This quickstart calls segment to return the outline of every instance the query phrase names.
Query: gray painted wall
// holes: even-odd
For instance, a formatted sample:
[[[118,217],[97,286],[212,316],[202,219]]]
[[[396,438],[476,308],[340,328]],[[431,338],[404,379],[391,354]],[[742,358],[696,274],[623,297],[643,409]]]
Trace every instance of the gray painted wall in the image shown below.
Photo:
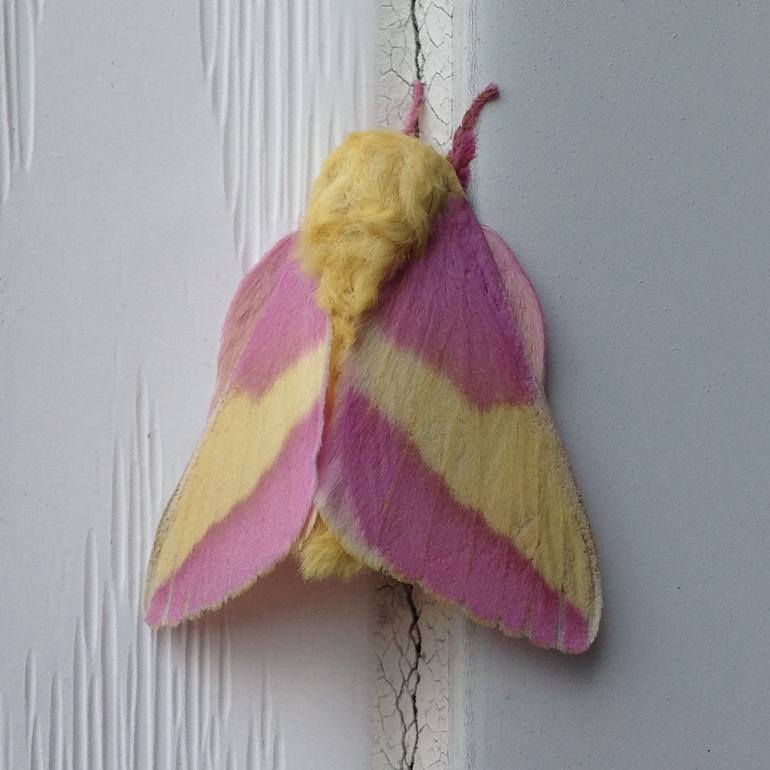
[[[549,337],[549,393],[595,528],[605,584],[605,614],[595,650],[579,660],[542,652],[480,628],[471,637],[473,766],[480,768],[755,768],[768,766],[770,583],[767,553],[770,531],[770,146],[770,3],[651,0],[639,3],[487,0],[478,7],[477,84],[497,80],[504,96],[483,114],[474,194],[481,220],[500,230],[519,255],[542,299]]]

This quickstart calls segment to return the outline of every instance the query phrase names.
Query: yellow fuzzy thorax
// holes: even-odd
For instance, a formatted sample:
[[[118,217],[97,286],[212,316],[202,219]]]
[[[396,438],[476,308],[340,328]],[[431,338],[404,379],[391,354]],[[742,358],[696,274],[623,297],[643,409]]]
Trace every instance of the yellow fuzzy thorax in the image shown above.
[[[414,137],[386,130],[352,133],[327,157],[313,186],[306,216],[300,231],[300,256],[304,269],[318,280],[317,302],[330,316],[332,324],[332,357],[330,365],[329,406],[333,400],[334,382],[343,356],[355,339],[357,327],[363,315],[374,306],[383,282],[407,260],[419,256],[427,242],[435,216],[440,212],[449,194],[463,195],[463,191],[454,169],[443,155]],[[307,579],[320,579],[334,576],[349,578],[362,568],[358,561],[346,552],[321,519],[316,517],[314,526],[298,550],[301,573]]]
[[[327,157],[313,186],[307,212],[300,234],[300,252],[305,270],[318,279],[317,302],[332,318],[335,353],[340,354],[351,345],[361,316],[375,304],[381,284],[407,259],[419,255],[427,241],[433,220],[450,193],[463,194],[454,170],[445,157],[415,137],[387,130],[351,133],[342,144]]]

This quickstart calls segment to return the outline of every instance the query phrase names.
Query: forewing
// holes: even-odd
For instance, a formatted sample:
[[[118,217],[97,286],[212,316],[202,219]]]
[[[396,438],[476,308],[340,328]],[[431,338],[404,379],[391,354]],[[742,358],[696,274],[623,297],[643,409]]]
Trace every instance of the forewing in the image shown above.
[[[296,233],[291,233],[276,243],[242,279],[231,301],[225,318],[217,360],[217,376],[216,385],[211,404],[212,409],[217,405],[229,382],[235,368],[256,326],[258,318],[264,311],[266,303],[286,269],[286,261],[291,259],[297,237]]]
[[[596,633],[601,603],[594,544],[568,464],[530,360],[543,358],[537,343],[527,345],[520,327],[526,315],[512,311],[510,292],[482,231],[465,199],[453,198],[437,221],[424,256],[408,265],[383,291],[380,304],[348,358],[335,397],[334,413],[321,454],[317,507],[327,523],[352,553],[374,568],[380,568],[463,606],[471,616],[513,635],[525,635],[538,645],[575,653],[586,649]]]
[[[329,329],[327,317],[313,302],[314,285],[300,273],[297,261],[290,256],[291,240],[273,260],[262,280],[245,281],[235,299],[228,318],[223,339],[218,386],[221,393],[211,411],[205,433],[167,507],[157,531],[146,583],[147,621],[153,625],[174,624],[217,605],[240,592],[287,555],[307,521],[316,484],[316,459],[321,439],[329,353]]]
[[[539,301],[531,283],[512,251],[501,236],[493,230],[482,226],[483,233],[493,259],[497,267],[514,324],[521,339],[533,375],[542,388],[545,383],[545,357],[546,347],[543,317]]]

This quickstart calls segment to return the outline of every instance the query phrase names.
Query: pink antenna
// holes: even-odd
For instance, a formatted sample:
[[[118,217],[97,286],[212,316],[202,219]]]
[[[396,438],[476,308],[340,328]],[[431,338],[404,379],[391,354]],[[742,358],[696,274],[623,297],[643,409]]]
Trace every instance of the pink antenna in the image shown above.
[[[403,132],[409,135],[417,135],[419,128],[419,118],[424,96],[424,84],[420,79],[413,82],[412,99],[411,105],[404,124]]]
[[[448,160],[454,168],[463,187],[467,187],[470,172],[469,167],[476,154],[476,141],[475,126],[481,111],[486,103],[495,99],[499,96],[499,90],[496,84],[490,83],[475,98],[466,112],[460,125],[454,133],[452,147],[448,156]]]

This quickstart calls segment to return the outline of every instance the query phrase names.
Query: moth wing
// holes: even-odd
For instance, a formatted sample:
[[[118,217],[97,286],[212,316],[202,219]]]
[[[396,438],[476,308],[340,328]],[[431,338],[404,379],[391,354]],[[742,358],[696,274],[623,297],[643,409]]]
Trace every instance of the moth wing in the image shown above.
[[[327,316],[315,305],[312,282],[303,276],[292,254],[294,239],[281,241],[243,281],[228,312],[219,359],[218,391],[203,435],[158,525],[145,588],[146,620],[152,625],[172,625],[216,606],[244,590],[286,556],[306,525],[316,484],[316,459],[321,440],[328,365],[330,332]]]
[[[497,267],[512,317],[521,338],[530,367],[535,378],[541,385],[545,386],[545,360],[546,348],[544,324],[541,307],[538,298],[530,281],[511,249],[500,235],[490,228],[482,226],[483,233],[493,259]]]
[[[553,424],[532,361],[542,360],[542,341],[526,344],[518,324],[526,317],[542,330],[542,320],[531,301],[518,317],[512,310],[506,281],[481,228],[464,198],[454,197],[437,220],[426,251],[383,289],[379,306],[363,328],[347,360],[335,396],[335,406],[319,460],[318,512],[346,548],[361,561],[462,606],[472,617],[512,635],[525,635],[537,645],[574,653],[587,649],[597,632],[601,606],[601,593],[594,543],[563,448]]]
[[[217,405],[254,330],[258,319],[264,310],[266,302],[273,292],[286,267],[287,260],[291,258],[296,239],[296,233],[292,233],[277,242],[241,280],[227,310],[223,326],[217,360],[217,374],[215,390],[211,402],[211,411]]]

